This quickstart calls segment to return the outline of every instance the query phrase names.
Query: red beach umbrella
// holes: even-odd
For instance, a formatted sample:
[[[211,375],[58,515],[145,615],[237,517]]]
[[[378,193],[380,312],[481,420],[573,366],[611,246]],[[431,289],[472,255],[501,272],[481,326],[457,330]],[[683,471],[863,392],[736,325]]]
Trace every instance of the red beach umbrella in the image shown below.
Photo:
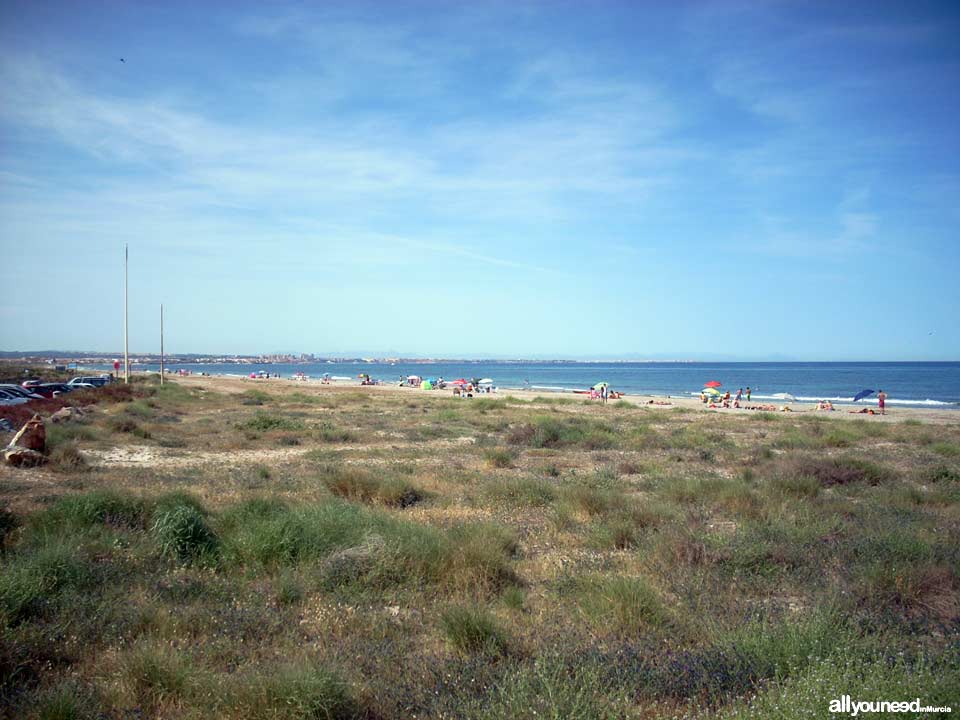
[[[708,382],[704,384],[704,387],[715,388],[722,386],[722,385],[723,384],[718,381],[713,380]]]
[[[452,384],[459,385],[463,385],[470,384],[468,383],[470,382],[465,379],[461,378],[452,382]]]

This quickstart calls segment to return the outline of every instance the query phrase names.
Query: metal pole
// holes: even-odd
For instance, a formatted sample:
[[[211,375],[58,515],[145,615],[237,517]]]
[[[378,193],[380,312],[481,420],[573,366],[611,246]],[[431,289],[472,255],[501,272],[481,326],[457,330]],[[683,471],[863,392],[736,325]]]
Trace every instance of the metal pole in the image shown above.
[[[160,306],[160,384],[164,385],[164,341],[163,318],[163,303]]]
[[[129,364],[128,341],[128,245],[125,244],[124,286],[124,382],[129,384]]]

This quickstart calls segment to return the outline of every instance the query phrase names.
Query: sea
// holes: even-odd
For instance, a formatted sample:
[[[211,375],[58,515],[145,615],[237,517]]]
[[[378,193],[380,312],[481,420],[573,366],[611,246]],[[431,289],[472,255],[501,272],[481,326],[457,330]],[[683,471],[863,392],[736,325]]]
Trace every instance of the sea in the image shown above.
[[[544,393],[561,393],[587,389],[599,382],[608,382],[611,388],[627,394],[682,397],[697,396],[707,382],[715,381],[735,395],[739,388],[751,387],[753,400],[782,400],[781,394],[787,393],[800,403],[827,400],[837,403],[849,403],[862,389],[875,392],[860,404],[876,404],[876,391],[885,390],[888,404],[960,410],[960,362],[538,362],[439,361],[435,362],[344,362],[245,364],[167,364],[167,370],[230,376],[245,376],[261,370],[288,378],[301,371],[317,383],[325,373],[341,382],[360,382],[357,375],[368,374],[372,379],[395,385],[410,375],[433,379],[490,379],[497,388],[528,389]],[[159,371],[157,364],[136,364],[131,368],[136,371]],[[89,368],[111,372],[113,366],[101,365]]]

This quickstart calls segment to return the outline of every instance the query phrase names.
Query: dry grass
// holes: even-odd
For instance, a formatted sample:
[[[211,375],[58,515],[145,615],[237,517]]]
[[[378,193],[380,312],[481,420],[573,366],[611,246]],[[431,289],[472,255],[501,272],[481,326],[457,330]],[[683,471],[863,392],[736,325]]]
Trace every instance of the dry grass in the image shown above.
[[[219,386],[214,382],[160,388],[144,382],[79,399],[98,407],[83,420],[52,430],[51,464],[39,470],[0,470],[0,691],[1,715],[32,717],[519,717],[532,710],[567,717],[651,717],[743,711],[745,699],[850,655],[877,678],[901,671],[883,658],[906,650],[936,678],[960,676],[956,655],[948,653],[960,616],[960,427],[955,424],[890,424],[777,416],[744,418],[540,399],[452,401],[444,397],[325,388]],[[912,690],[937,705],[937,684]]]

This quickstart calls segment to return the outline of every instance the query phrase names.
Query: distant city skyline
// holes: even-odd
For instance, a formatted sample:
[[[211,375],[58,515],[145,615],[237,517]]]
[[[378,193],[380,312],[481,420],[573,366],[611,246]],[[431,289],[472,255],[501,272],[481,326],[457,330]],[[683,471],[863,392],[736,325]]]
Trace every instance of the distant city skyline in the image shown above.
[[[0,304],[0,351],[52,347],[114,352],[123,347],[123,247],[130,244],[130,352],[159,351],[159,304],[165,307],[166,347],[170,353],[234,354],[280,347],[334,354],[394,354],[408,357],[867,360],[959,360],[960,174],[960,5],[953,3],[536,2],[456,4],[430,2],[321,4],[13,2],[0,6],[0,244],[5,269]]]

